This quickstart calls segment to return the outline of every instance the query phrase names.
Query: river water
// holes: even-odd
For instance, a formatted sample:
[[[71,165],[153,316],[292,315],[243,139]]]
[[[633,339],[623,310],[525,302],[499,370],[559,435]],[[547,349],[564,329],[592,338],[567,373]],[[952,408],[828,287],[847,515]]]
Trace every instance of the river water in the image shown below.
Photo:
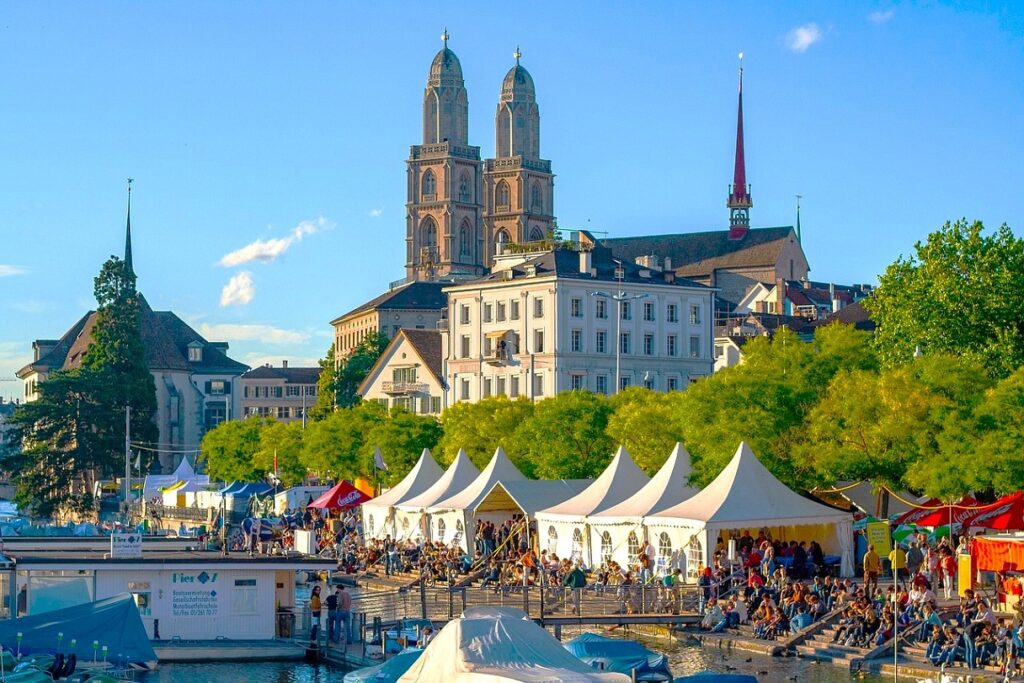
[[[667,648],[665,641],[656,640],[644,640],[653,649],[668,652],[673,674],[678,676],[710,669],[722,672],[729,671],[754,674],[765,683],[849,683],[856,681],[867,683],[881,683],[882,677],[870,675],[852,675],[831,665],[793,658],[772,658],[736,650],[673,644]],[[334,667],[293,662],[274,663],[166,664],[143,679],[145,683],[195,683],[203,681],[215,681],[219,683],[341,683],[345,671]]]

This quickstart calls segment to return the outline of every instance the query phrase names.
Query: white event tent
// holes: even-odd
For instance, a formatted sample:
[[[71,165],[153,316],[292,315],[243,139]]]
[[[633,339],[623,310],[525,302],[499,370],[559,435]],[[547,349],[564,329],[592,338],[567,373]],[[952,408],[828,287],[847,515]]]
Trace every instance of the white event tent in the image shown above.
[[[589,540],[588,516],[598,514],[626,500],[649,482],[649,478],[635,463],[625,448],[620,446],[604,472],[583,491],[563,502],[538,512],[536,516],[538,533],[543,547],[563,558],[569,558],[582,561],[586,566],[593,566],[599,557]]]
[[[431,539],[449,544],[457,540],[463,548],[469,550],[466,536],[475,533],[475,510],[497,482],[525,481],[526,477],[514,466],[502,448],[498,447],[485,469],[475,478],[473,482],[461,491],[430,505],[426,509],[430,516],[431,524],[435,527]]]
[[[557,680],[566,683],[628,683],[629,677],[623,674],[600,672],[566,650],[562,644],[519,609],[497,607],[470,608],[459,618],[451,620],[436,635],[413,665],[398,679],[399,683],[550,683]]]
[[[647,516],[645,522],[649,538],[671,543],[674,547],[688,549],[687,557],[691,563],[698,560],[708,567],[718,538],[728,541],[730,532],[748,530],[756,536],[759,529],[767,528],[776,540],[818,541],[826,554],[841,555],[841,576],[853,576],[854,554],[851,515],[808,499],[791,490],[771,474],[760,462],[747,444],[742,442],[728,465],[706,488],[681,503]],[[687,575],[693,576],[693,567],[688,567]]]
[[[389,535],[394,539],[397,535],[394,510],[396,506],[421,494],[435,484],[444,473],[434,459],[429,449],[424,448],[419,459],[411,470],[400,482],[383,493],[362,505],[363,526],[365,538],[383,538]]]
[[[580,494],[594,482],[590,479],[580,480],[527,480],[517,481],[499,481],[487,492],[474,509],[475,518],[490,521],[497,525],[509,519],[516,519],[524,517],[531,522],[535,522],[538,511],[560,504]],[[538,530],[537,549],[556,553],[557,536],[544,535]]]
[[[180,482],[208,485],[210,481],[209,475],[198,475],[186,454],[173,473],[166,475],[147,475],[144,480],[143,489],[143,496],[147,501],[158,494],[164,489]]]
[[[643,520],[646,516],[657,514],[683,501],[698,492],[688,484],[692,469],[690,456],[681,443],[677,443],[668,458],[656,474],[634,494],[620,503],[587,516],[590,547],[595,549],[592,560],[596,565],[613,559],[623,566],[635,564],[638,547],[644,538]],[[681,565],[677,555],[673,555],[672,548],[658,547],[657,568],[662,569]]]
[[[430,540],[431,536],[431,523],[426,510],[435,503],[450,497],[465,489],[479,476],[480,472],[467,455],[463,449],[459,449],[455,459],[437,482],[424,492],[395,506],[395,524],[399,531],[398,538],[404,538],[402,530],[408,529],[414,539],[422,538]]]

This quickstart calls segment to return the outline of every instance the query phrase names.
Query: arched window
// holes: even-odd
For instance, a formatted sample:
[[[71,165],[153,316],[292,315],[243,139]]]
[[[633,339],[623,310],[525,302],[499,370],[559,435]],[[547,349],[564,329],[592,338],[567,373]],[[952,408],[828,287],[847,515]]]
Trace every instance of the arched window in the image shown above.
[[[689,541],[686,551],[686,575],[688,582],[696,582],[698,578],[698,573],[703,565],[704,560],[703,553],[703,549],[699,537],[695,534]]]
[[[539,182],[534,182],[531,189],[531,207],[534,212],[543,212],[543,196],[541,186]]]
[[[583,556],[583,537],[582,530],[578,528],[573,529],[571,551],[571,559],[575,561],[581,560]]]
[[[506,229],[502,229],[497,232],[496,240],[498,244],[506,244],[512,242],[509,234]]]
[[[367,529],[366,529],[368,537],[373,537],[375,529],[375,522],[373,514],[367,516]]]
[[[530,236],[530,241],[540,241],[544,239],[544,233],[542,229],[538,226],[531,227]]]
[[[508,183],[503,180],[499,182],[499,183],[496,189],[495,196],[495,202],[498,207],[508,207],[510,204],[510,189]]]
[[[558,536],[557,531],[554,526],[549,526],[547,537],[547,549],[549,554],[557,552],[557,548]]]
[[[657,553],[657,562],[658,568],[663,570],[668,568],[671,561],[672,551],[672,545],[671,540],[667,532],[663,532],[659,535]]]
[[[613,551],[613,547],[610,532],[606,531],[602,533],[601,540],[601,562],[607,564],[611,559]]]
[[[468,220],[464,220],[460,228],[459,235],[459,241],[460,255],[467,258],[471,256],[471,250],[470,225]]]
[[[639,542],[636,533],[631,531],[627,539],[628,563],[631,567],[638,562],[639,548]]]
[[[470,203],[472,200],[472,194],[471,194],[469,178],[467,174],[463,173],[460,177],[459,190],[459,197],[461,202],[466,203]]]
[[[423,246],[432,247],[437,245],[437,225],[433,218],[428,216],[423,222],[422,227],[422,242]]]
[[[422,186],[421,190],[423,195],[436,195],[436,178],[432,170],[428,169],[424,174],[422,178]]]
[[[437,540],[443,541],[445,537],[446,527],[445,523],[443,519],[439,518],[437,521]]]

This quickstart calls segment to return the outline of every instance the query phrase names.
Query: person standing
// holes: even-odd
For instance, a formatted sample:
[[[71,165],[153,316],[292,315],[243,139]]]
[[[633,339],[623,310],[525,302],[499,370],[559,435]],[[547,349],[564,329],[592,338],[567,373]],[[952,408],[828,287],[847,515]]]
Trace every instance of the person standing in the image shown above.
[[[898,584],[903,585],[903,576],[907,567],[907,554],[897,542],[889,556],[890,565],[893,575],[894,584]]]
[[[310,639],[312,643],[317,644],[320,626],[322,606],[320,594],[322,589],[319,585],[315,585],[312,590],[309,602],[309,606],[311,617],[311,624]]]
[[[340,637],[335,642],[339,642],[343,647],[347,645],[350,631],[352,596],[346,589],[344,585],[340,585],[337,590],[338,602],[338,621],[341,627]]]
[[[873,544],[869,544],[862,561],[864,572],[865,594],[871,597],[878,588],[878,580],[881,568],[881,562]]]
[[[333,594],[329,595],[326,600],[327,614],[327,639],[329,643],[337,643],[338,608],[340,587],[338,587]]]
[[[914,541],[910,543],[906,558],[908,573],[912,581],[917,574],[924,563],[924,554],[918,542]]]

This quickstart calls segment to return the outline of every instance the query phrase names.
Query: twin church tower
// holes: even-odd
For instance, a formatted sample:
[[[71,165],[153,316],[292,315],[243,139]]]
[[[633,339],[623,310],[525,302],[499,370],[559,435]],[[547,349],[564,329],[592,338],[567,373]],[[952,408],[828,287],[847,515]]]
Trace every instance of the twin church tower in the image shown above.
[[[447,30],[442,36],[444,45],[431,62],[423,103],[423,144],[411,146],[408,162],[407,242],[406,275],[410,280],[467,279],[485,275],[498,243],[519,243],[544,239],[554,224],[551,162],[540,157],[540,120],[533,78],[519,62],[521,54],[516,50],[515,63],[503,79],[495,120],[496,136],[495,157],[481,160],[480,148],[468,143],[468,96],[459,59],[448,47]]]

